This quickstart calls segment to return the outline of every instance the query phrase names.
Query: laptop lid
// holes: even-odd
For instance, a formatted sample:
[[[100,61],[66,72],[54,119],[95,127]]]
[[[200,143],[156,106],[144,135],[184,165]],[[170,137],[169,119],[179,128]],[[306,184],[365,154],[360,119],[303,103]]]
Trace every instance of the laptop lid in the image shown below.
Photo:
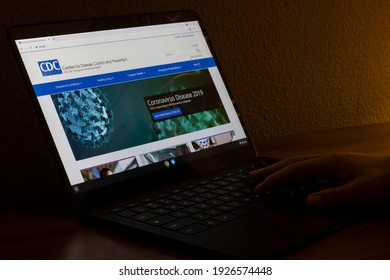
[[[32,99],[45,127],[67,184],[75,195],[141,177],[146,178],[156,174],[175,180],[178,174],[196,175],[222,168],[255,157],[255,151],[238,113],[199,18],[193,11],[183,11],[171,13],[108,18],[14,27],[9,32],[10,40],[29,87]]]

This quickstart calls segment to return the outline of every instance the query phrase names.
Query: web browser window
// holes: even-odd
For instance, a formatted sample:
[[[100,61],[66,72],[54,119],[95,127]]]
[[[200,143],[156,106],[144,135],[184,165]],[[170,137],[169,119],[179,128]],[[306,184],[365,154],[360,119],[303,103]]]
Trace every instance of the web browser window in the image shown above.
[[[104,176],[135,170],[161,162],[167,167],[175,165],[178,158],[231,143],[245,144],[246,136],[204,36],[197,21],[184,22],[45,37],[16,40],[17,46],[70,182],[77,192],[84,182],[96,180]]]

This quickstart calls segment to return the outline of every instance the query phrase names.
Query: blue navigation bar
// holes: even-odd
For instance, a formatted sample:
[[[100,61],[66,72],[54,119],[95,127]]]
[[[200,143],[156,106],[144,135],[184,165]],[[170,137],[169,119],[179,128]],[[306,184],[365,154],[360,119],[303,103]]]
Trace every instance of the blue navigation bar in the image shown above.
[[[34,90],[37,96],[41,96],[80,89],[87,88],[96,87],[127,82],[151,78],[168,75],[199,70],[217,66],[213,58],[205,58],[201,59],[181,62],[161,65],[117,72],[72,79],[33,85]]]

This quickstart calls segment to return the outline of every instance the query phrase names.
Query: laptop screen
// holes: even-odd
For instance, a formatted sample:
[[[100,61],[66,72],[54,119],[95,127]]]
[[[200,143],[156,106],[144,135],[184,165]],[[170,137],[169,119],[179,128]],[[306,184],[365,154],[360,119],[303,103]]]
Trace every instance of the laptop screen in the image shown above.
[[[19,38],[14,40],[38,103],[51,135],[70,184],[75,192],[82,192],[101,185],[106,182],[102,177],[122,175],[121,179],[174,166],[223,151],[247,145],[247,138],[200,25],[197,20],[186,21],[68,34]]]

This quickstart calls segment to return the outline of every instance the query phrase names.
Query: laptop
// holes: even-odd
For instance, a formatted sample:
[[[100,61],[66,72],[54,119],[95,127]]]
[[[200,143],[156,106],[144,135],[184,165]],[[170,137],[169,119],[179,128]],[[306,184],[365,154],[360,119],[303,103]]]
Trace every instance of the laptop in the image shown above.
[[[290,204],[287,198],[281,203],[268,202],[266,194],[253,194],[254,183],[247,172],[277,162],[277,159],[258,157],[198,15],[190,10],[165,13],[94,19],[13,27],[9,31],[9,39],[26,81],[31,97],[63,176],[64,181],[83,216],[111,227],[118,226],[130,229],[129,238],[134,230],[187,245],[189,250],[198,248],[206,257],[245,259],[273,258],[289,249],[328,232],[346,222],[346,217],[329,213],[309,213],[302,205]]]

